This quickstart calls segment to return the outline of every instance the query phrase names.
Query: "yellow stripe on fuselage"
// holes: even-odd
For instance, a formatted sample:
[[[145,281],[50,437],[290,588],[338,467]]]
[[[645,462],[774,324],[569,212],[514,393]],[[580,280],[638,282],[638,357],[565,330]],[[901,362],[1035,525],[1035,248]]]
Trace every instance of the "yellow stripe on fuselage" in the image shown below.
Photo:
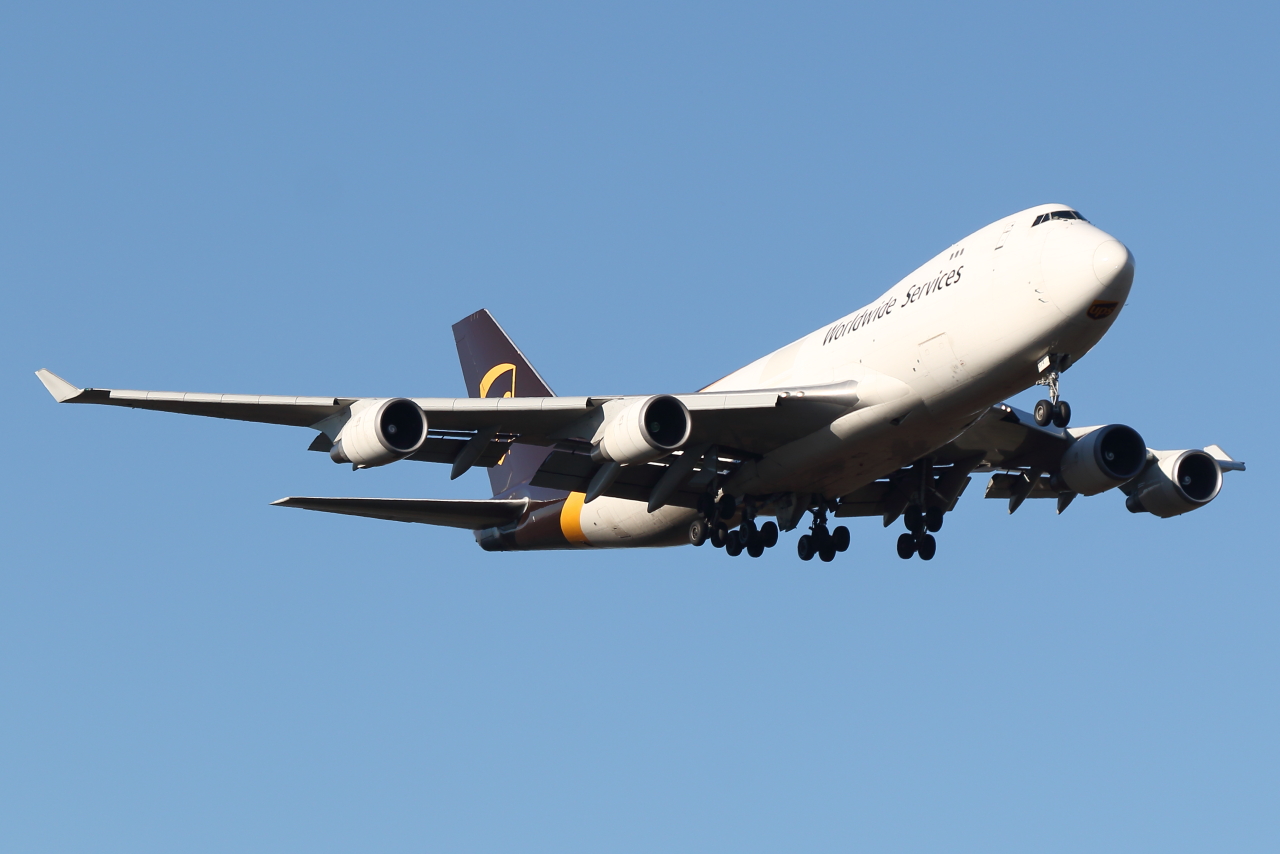
[[[560,524],[562,532],[568,542],[585,544],[589,542],[581,527],[581,516],[585,498],[585,492],[571,492],[562,505],[560,516]]]

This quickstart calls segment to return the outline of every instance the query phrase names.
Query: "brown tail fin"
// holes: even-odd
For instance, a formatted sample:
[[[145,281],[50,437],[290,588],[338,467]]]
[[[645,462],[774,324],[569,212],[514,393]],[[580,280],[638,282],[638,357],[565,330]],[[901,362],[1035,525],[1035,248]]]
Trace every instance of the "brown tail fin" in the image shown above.
[[[478,398],[517,397],[549,397],[555,395],[549,387],[486,309],[482,309],[453,325],[456,346],[469,396]],[[528,483],[551,450],[536,446],[513,444],[511,449],[499,464],[488,469],[494,497],[519,497],[532,492],[542,493],[547,491],[530,488]]]

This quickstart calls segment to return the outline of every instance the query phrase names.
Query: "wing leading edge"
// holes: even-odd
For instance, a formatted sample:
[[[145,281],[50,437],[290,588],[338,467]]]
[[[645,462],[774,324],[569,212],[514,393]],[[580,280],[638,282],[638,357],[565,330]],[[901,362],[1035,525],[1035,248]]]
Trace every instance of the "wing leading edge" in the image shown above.
[[[833,386],[790,390],[755,390],[674,395],[689,408],[694,420],[689,445],[710,443],[759,455],[806,435],[859,404],[855,382]],[[624,401],[639,400],[641,396],[585,396],[579,397],[479,398],[409,398],[424,411],[432,434],[448,433],[457,438],[490,429],[507,440],[551,447],[562,441],[590,441],[611,409]],[[35,374],[59,403],[97,404],[316,429],[333,441],[349,415],[352,405],[371,398],[255,395],[86,388],[77,387],[44,368]]]
[[[369,498],[287,497],[272,502],[273,506],[280,506],[410,523],[416,523],[475,530],[507,524],[518,520],[528,506],[528,500],[482,499],[478,500]]]

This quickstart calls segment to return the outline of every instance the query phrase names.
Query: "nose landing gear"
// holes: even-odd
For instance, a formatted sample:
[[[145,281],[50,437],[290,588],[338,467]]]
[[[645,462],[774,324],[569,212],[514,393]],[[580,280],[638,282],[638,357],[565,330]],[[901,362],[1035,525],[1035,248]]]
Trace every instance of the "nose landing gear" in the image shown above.
[[[1036,384],[1048,386],[1051,400],[1041,400],[1036,403],[1033,413],[1034,420],[1041,428],[1051,423],[1060,429],[1068,426],[1071,418],[1071,409],[1068,403],[1059,399],[1059,383],[1061,370],[1065,370],[1069,357],[1063,354],[1056,354],[1047,357],[1049,370]]]

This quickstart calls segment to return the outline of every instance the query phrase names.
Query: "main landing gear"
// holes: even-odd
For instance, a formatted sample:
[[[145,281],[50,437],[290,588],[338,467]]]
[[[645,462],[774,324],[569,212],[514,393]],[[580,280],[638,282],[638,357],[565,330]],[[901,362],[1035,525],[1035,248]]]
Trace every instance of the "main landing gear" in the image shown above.
[[[779,530],[776,522],[768,521],[758,527],[754,519],[754,508],[747,504],[742,507],[743,518],[737,529],[730,530],[725,522],[734,516],[738,509],[733,497],[725,494],[718,502],[709,494],[705,494],[699,502],[700,517],[691,523],[689,533],[690,542],[697,547],[708,541],[716,548],[722,548],[731,556],[735,557],[744,552],[754,558],[762,556],[765,550],[778,544]]]
[[[810,533],[802,536],[797,543],[797,555],[804,561],[810,560],[816,555],[824,562],[831,562],[837,553],[846,551],[850,544],[850,534],[847,527],[841,525],[829,533],[826,523],[826,505],[821,505],[813,511],[813,521],[810,528]]]
[[[937,541],[932,535],[940,531],[944,521],[944,508],[929,505],[934,482],[931,460],[925,459],[916,464],[920,478],[918,491],[903,513],[903,519],[908,532],[900,535],[897,541],[896,548],[898,556],[905,560],[917,555],[924,560],[930,560],[936,555]],[[937,502],[938,498],[934,492],[933,501]]]
[[[1033,415],[1036,424],[1043,427],[1052,422],[1055,427],[1066,428],[1071,420],[1071,409],[1068,403],[1059,399],[1060,366],[1064,365],[1066,357],[1060,355],[1050,356],[1049,370],[1036,384],[1049,386],[1050,400],[1040,400],[1035,404]]]
[[[917,554],[924,560],[931,560],[936,553],[937,541],[932,535],[941,529],[943,521],[943,513],[940,508],[932,507],[922,513],[918,506],[912,505],[904,514],[904,520],[908,529],[908,533],[901,534],[897,542],[897,555],[903,559],[909,559]]]

